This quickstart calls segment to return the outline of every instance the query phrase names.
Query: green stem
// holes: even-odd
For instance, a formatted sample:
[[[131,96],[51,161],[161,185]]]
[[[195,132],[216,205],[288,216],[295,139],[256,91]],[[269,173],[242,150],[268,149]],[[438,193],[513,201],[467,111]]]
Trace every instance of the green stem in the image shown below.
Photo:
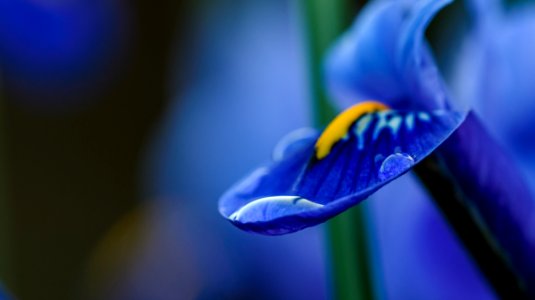
[[[363,205],[359,205],[345,212],[332,220],[328,223],[329,235],[331,246],[334,282],[334,298],[346,300],[353,299],[373,299],[373,292],[367,240],[366,207]]]
[[[346,300],[373,299],[373,294],[366,233],[365,206],[359,205],[347,211],[328,222],[328,228],[332,266],[334,299]],[[314,123],[318,127],[323,127],[336,115],[325,92],[321,73],[322,60],[327,49],[334,41],[350,24],[355,15],[358,8],[355,0],[302,0],[302,7],[307,28],[309,56],[310,80]]]

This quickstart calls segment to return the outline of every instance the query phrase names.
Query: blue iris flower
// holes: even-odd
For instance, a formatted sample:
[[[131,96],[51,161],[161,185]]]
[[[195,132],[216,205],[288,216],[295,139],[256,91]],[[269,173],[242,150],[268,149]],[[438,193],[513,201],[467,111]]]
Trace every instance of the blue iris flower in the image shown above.
[[[320,223],[364,199],[385,184],[408,170],[444,142],[464,120],[464,115],[450,110],[452,103],[424,38],[424,31],[434,14],[451,1],[423,1],[381,1],[372,3],[336,46],[327,60],[327,82],[334,94],[357,101],[368,98],[381,99],[402,110],[392,110],[379,103],[362,103],[352,107],[335,119],[322,134],[305,134],[284,142],[279,146],[273,161],[253,173],[225,194],[220,201],[220,212],[236,225],[246,230],[269,234],[283,234]],[[531,260],[526,252],[533,241],[521,226],[529,225],[533,202],[515,168],[509,164],[507,158],[488,136],[475,114],[469,113],[461,129],[436,150],[445,162],[450,173],[458,179],[458,186],[481,215],[485,224],[496,236],[497,242],[508,244],[507,253],[520,269],[522,260]],[[513,193],[503,184],[496,184],[498,174],[515,179]],[[504,229],[514,230],[522,237],[512,242],[506,235]],[[441,108],[434,112],[413,111],[414,108],[424,109]],[[501,211],[505,211],[508,218],[504,225],[502,221]],[[512,195],[524,200],[513,204]],[[488,201],[493,197],[499,197],[498,201]],[[483,171],[494,171],[490,176]]]
[[[424,36],[425,29],[435,14],[451,0],[415,0],[411,1],[376,1],[367,6],[350,31],[335,45],[326,61],[326,84],[343,108],[354,105],[334,120],[321,135],[310,131],[302,132],[283,140],[276,149],[273,161],[254,172],[226,193],[220,201],[220,212],[233,223],[242,229],[267,234],[283,234],[320,223],[361,201],[387,183],[406,172],[415,164],[433,151],[444,171],[455,184],[454,188],[462,195],[462,206],[469,207],[473,218],[484,231],[489,233],[487,237],[516,273],[521,275],[520,285],[532,295],[535,278],[535,259],[532,254],[535,247],[533,216],[535,204],[522,177],[508,156],[487,132],[478,117],[473,113],[464,114],[455,112],[452,108],[461,106],[454,102],[436,66]],[[366,99],[378,99],[392,108],[364,110]],[[479,287],[487,297],[492,297],[484,287]],[[424,117],[413,123],[415,115]],[[480,8],[483,2],[473,2]],[[325,148],[323,140],[329,140]]]
[[[272,161],[257,169],[222,196],[219,205],[220,212],[235,225],[245,230],[266,234],[275,235],[293,232],[323,222],[365,199],[384,185],[408,171],[445,141],[465,119],[466,114],[450,110],[445,87],[433,62],[430,52],[423,41],[423,30],[435,12],[448,1],[420,1],[415,5],[407,2],[382,2],[368,7],[350,33],[342,39],[342,46],[335,49],[328,64],[336,73],[331,83],[348,84],[348,92],[355,86],[364,87],[361,91],[365,98],[357,99],[345,95],[344,99],[355,101],[366,99],[378,99],[398,109],[393,109],[379,102],[362,102],[348,109],[337,117],[321,134],[312,130],[299,131],[284,139],[275,149]],[[376,38],[377,30],[383,28],[397,28],[398,32],[388,32],[385,39]],[[344,65],[358,66],[346,73],[338,71],[340,62]],[[353,35],[357,35],[362,49],[353,48]],[[424,107],[418,103],[430,103]]]
[[[360,43],[365,47],[355,56],[350,41],[344,41],[340,51],[331,56],[342,61],[351,55],[351,65],[363,65],[367,79],[362,86],[366,87],[367,98],[391,102],[396,98],[401,103],[412,103],[395,111],[378,102],[360,103],[350,108],[336,118],[321,135],[311,130],[297,132],[284,139],[275,149],[273,160],[252,173],[222,196],[219,207],[221,213],[237,226],[245,230],[274,235],[288,233],[321,223],[365,199],[381,187],[409,170],[439,146],[464,120],[465,114],[449,110],[445,89],[428,49],[422,46],[422,32],[434,12],[446,2],[422,2],[417,5],[383,3],[369,8],[372,13],[364,13],[363,21],[355,27],[355,34],[364,36]],[[381,40],[375,38],[375,27],[384,25],[382,19],[390,22],[384,26],[399,28],[403,39],[396,42],[395,48],[400,51],[388,51],[395,45],[382,44]],[[361,84],[358,71],[340,75],[332,82],[342,82],[345,77],[350,84]],[[413,105],[424,101],[433,105],[420,107]],[[386,49],[378,53],[375,49]]]

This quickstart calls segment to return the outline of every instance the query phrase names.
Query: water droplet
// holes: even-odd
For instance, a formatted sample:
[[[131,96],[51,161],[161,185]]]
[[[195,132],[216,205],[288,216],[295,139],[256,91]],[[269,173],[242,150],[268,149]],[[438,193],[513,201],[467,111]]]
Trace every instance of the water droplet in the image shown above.
[[[379,174],[378,175],[380,180],[387,180],[400,174],[412,167],[415,163],[414,159],[410,155],[403,153],[395,153],[390,155],[383,161],[379,170]]]

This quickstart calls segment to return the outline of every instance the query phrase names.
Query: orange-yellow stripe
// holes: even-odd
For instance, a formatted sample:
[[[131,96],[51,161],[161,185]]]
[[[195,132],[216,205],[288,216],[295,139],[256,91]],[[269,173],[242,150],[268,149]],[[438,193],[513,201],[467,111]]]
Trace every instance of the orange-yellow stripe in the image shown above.
[[[336,142],[343,138],[347,133],[352,124],[363,115],[374,112],[389,109],[389,107],[382,103],[375,101],[364,101],[366,102],[361,102],[349,108],[338,115],[326,128],[315,144],[316,159],[321,159],[327,156]]]

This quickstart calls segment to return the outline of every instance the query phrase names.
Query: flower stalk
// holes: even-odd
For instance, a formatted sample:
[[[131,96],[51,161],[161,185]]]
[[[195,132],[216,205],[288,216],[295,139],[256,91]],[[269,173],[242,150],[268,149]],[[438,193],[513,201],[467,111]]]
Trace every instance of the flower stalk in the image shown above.
[[[366,205],[359,205],[338,216],[327,223],[332,276],[333,295],[335,299],[373,299],[373,292],[369,259],[369,249],[367,241]],[[357,1],[343,0],[303,0],[301,4],[306,28],[308,47],[310,84],[313,120],[316,127],[321,128],[327,125],[336,114],[326,94],[322,77],[322,62],[327,49],[342,32],[348,27],[358,10]]]

